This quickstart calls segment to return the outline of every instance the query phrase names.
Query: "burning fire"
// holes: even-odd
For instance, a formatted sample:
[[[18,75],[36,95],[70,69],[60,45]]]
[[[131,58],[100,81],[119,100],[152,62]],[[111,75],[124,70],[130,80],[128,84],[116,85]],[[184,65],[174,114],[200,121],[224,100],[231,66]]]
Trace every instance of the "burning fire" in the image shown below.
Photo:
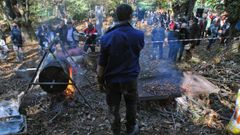
[[[65,96],[68,98],[73,98],[74,97],[75,89],[73,85],[72,86],[73,82],[70,80],[73,79],[73,68],[71,67],[69,67],[69,74],[71,75],[69,75],[71,79],[69,79],[69,83],[65,91]]]

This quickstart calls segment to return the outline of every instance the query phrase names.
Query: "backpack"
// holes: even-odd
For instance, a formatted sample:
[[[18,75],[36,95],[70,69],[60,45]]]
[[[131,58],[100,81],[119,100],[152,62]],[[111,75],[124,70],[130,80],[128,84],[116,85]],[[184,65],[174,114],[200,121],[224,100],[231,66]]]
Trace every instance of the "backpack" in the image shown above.
[[[22,44],[23,40],[22,42],[22,38],[21,31],[18,29],[14,28],[12,31],[12,34],[13,38],[12,36],[13,43],[17,43]]]

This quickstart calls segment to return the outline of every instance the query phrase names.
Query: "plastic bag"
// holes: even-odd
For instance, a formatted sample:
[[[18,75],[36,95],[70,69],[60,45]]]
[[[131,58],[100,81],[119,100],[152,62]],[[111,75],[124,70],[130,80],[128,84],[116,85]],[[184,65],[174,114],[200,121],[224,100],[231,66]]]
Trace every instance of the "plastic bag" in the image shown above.
[[[23,132],[26,128],[26,118],[18,112],[19,108],[19,100],[11,99],[9,100],[2,100],[0,103],[0,135],[11,134],[15,134]]]

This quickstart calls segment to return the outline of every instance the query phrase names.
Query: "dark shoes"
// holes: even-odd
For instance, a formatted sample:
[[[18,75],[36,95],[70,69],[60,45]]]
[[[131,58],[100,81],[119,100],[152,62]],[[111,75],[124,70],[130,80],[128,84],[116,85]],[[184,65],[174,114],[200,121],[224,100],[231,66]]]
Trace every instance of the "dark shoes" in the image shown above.
[[[138,125],[136,124],[133,128],[129,129],[127,129],[127,135],[139,135],[140,133],[140,129]],[[121,134],[120,127],[121,127],[119,124],[117,128],[116,125],[114,127],[112,124],[112,129],[113,135],[120,135]]]
[[[211,47],[209,46],[207,46],[206,50],[209,51],[211,51]]]
[[[140,129],[138,125],[136,124],[133,128],[133,129],[127,132],[127,135],[139,135],[140,133]]]
[[[120,135],[121,131],[121,127],[119,126],[120,127],[118,127],[113,128],[112,126],[112,129],[113,135]]]

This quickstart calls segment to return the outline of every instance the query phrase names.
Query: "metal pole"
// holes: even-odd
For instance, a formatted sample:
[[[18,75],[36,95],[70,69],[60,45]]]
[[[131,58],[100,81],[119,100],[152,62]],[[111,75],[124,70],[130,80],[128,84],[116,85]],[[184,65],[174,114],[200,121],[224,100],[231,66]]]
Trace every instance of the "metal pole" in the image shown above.
[[[35,83],[30,83],[28,84],[35,85],[75,85],[73,83],[59,82],[37,82]]]

